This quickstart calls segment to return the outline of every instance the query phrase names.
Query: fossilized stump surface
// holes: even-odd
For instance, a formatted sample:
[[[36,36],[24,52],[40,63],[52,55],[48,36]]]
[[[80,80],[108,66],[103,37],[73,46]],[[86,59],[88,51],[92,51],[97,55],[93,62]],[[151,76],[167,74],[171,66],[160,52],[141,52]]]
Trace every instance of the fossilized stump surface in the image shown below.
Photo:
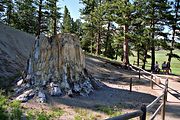
[[[80,77],[79,79],[81,73],[85,67],[84,55],[82,50],[78,39],[75,35],[67,34],[61,34],[54,37],[48,38],[43,38],[42,41],[36,41],[34,51],[31,60],[34,58],[32,67],[30,66],[28,67],[32,68],[32,72],[29,68],[29,73],[33,72],[35,76],[35,80],[36,84],[40,84],[41,85],[45,82],[51,82],[51,81],[55,82],[59,82],[63,84],[68,80],[70,82],[75,82],[80,80]],[[64,87],[68,87],[66,86],[61,86]]]
[[[35,41],[34,47],[29,59],[27,63],[27,67],[26,76],[24,77],[25,83],[24,83],[22,79],[18,84],[21,86],[21,84],[25,84],[27,85],[22,85],[29,87],[29,86],[33,86],[38,89],[39,93],[38,92],[39,100],[42,101],[46,98],[42,97],[45,96],[43,92],[44,88],[49,91],[50,95],[59,95],[66,94],[71,95],[75,94],[86,95],[93,91],[94,87],[97,85],[95,80],[92,80],[92,77],[90,76],[85,68],[85,57],[82,50],[80,46],[80,43],[76,35],[65,33],[67,34],[61,34],[49,38],[45,37],[41,37]]]

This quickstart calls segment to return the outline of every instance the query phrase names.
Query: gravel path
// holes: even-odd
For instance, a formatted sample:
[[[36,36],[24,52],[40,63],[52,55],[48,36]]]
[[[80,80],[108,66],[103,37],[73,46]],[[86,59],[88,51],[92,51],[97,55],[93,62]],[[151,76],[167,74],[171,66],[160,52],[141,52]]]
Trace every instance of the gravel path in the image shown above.
[[[153,90],[149,87],[149,81],[141,79],[140,81],[138,78],[138,74],[135,72],[125,69],[121,66],[112,65],[112,64],[101,58],[93,57],[86,57],[86,67],[88,71],[96,80],[100,80],[104,84],[101,86],[103,87],[98,90],[93,91],[89,96],[78,96],[72,97],[72,98],[67,96],[59,97],[49,97],[49,104],[45,106],[53,106],[62,108],[66,111],[64,115],[59,118],[61,120],[74,120],[74,116],[77,114],[76,111],[77,108],[89,110],[86,112],[89,113],[98,114],[98,119],[102,119],[109,118],[109,116],[104,114],[105,113],[99,113],[96,109],[97,106],[121,106],[122,110],[123,113],[130,112],[139,109],[142,104],[146,104],[147,105],[153,101],[157,96],[159,96],[162,90],[155,86]],[[171,99],[169,93],[168,96],[168,103],[166,112],[167,112],[166,120],[178,120],[180,111],[179,109],[180,109],[179,103],[174,102],[174,100],[170,101]],[[176,87],[180,86],[180,85],[176,83],[172,83],[175,81],[171,80],[170,81],[169,85],[173,87],[172,88],[176,89]],[[131,77],[133,81],[133,83],[132,92],[129,91],[129,82]],[[26,106],[32,107],[32,104],[36,107],[38,103],[33,102],[33,103],[27,103]],[[161,119],[159,115],[158,115],[156,119],[159,120]],[[176,110],[178,112],[173,112]]]
[[[113,88],[121,89],[125,90],[129,90],[129,85],[128,87],[129,81],[128,81],[132,76],[134,82],[133,91],[144,93],[146,93],[149,95],[151,95],[158,96],[162,94],[162,88],[161,90],[158,86],[154,86],[154,90],[150,89],[149,84],[149,82],[145,81],[138,80],[138,75],[132,71],[126,70],[123,69],[118,67],[112,66],[106,62],[102,60],[91,57],[88,57],[86,61],[87,61],[87,66],[88,70],[90,70],[94,77],[101,80],[106,82],[105,84],[110,87]],[[180,120],[180,76],[168,75],[157,75],[162,78],[164,79],[160,81],[162,82],[160,83],[165,83],[166,78],[168,78],[169,82],[168,81],[169,89],[167,101],[166,114],[166,120]],[[146,99],[147,96],[142,97],[144,98],[139,98],[138,95],[130,96],[129,94],[127,95],[129,98],[124,97],[124,99],[129,100],[133,100],[133,103],[131,104],[135,104],[136,102],[136,97],[142,103],[147,104],[151,101],[150,98],[152,97],[148,97],[147,100],[148,98],[147,102]],[[161,118],[159,114],[156,119],[156,120],[160,120]],[[141,101],[141,99],[144,99],[146,101]],[[94,63],[94,67],[93,65]]]
[[[164,79],[160,80],[162,81],[160,82],[164,84],[167,77],[169,81],[168,82],[169,89],[167,90],[169,91],[167,96],[167,100],[166,115],[166,120],[180,120],[180,76],[168,75],[157,75],[162,78]],[[154,91],[158,93],[160,95],[162,92],[161,93],[162,89],[158,89],[160,88],[156,86],[154,87]]]

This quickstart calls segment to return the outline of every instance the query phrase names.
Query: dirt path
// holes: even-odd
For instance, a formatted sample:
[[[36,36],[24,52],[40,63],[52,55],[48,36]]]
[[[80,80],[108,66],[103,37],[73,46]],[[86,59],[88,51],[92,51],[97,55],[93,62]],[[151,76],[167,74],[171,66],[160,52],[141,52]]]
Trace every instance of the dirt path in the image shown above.
[[[92,62],[95,66],[95,69],[93,65],[92,72],[91,72],[94,76],[95,77],[100,79],[103,81],[113,83],[113,84],[107,84],[106,82],[106,85],[113,87],[117,87],[117,88],[129,90],[128,81],[129,83],[128,79],[133,78],[134,85],[133,90],[137,92],[141,92],[156,96],[158,96],[162,94],[162,89],[155,85],[153,90],[150,89],[149,84],[147,81],[138,81],[138,77],[137,73],[131,72],[133,71],[126,70],[113,66],[111,66],[108,64],[107,63],[95,58],[90,58],[90,57],[86,60],[87,62],[87,68],[88,66],[90,71],[92,66],[91,64]],[[164,84],[166,79],[168,78],[169,82],[168,81],[169,85],[167,102],[166,115],[166,120],[179,120],[180,118],[180,76],[168,75],[157,75],[162,78],[164,79],[160,82]],[[159,114],[157,118],[157,120],[161,119]],[[94,69],[98,70],[94,72]],[[118,83],[120,85],[116,86]],[[116,84],[115,86],[114,83],[116,83]]]
[[[83,120],[89,120],[102,119],[109,118],[110,116],[97,109],[98,106],[113,107],[113,108],[120,107],[121,111],[121,114],[139,109],[142,104],[146,104],[147,105],[153,101],[160,94],[162,90],[158,88],[154,87],[153,91],[149,86],[149,81],[145,80],[139,80],[138,78],[138,74],[135,72],[125,69],[120,66],[113,65],[105,60],[100,58],[92,57],[86,57],[86,67],[88,71],[96,80],[100,80],[103,84],[101,88],[98,90],[93,91],[89,96],[78,96],[72,97],[72,98],[67,96],[59,97],[49,97],[49,103],[44,106],[49,107],[58,107],[62,108],[65,112],[59,119],[60,120],[74,120],[76,116],[81,114],[85,114]],[[169,93],[168,95],[167,120],[178,120],[179,115],[180,111],[179,103],[174,102],[174,100],[170,101],[171,99]],[[38,103],[34,102],[30,103],[26,103],[26,106],[29,106],[30,108],[35,107],[35,109],[38,105]],[[173,87],[172,88],[176,89],[176,87],[180,86],[179,84],[173,83],[173,79],[172,81],[171,79],[169,85]],[[129,81],[131,77],[133,81],[133,83],[132,92],[129,91]],[[90,119],[86,119],[89,117],[89,114],[94,117]],[[157,120],[160,120],[159,116]],[[179,112],[174,112],[175,110]]]
[[[166,79],[168,78],[168,85],[169,87],[168,89],[169,93],[168,91],[167,101],[166,116],[166,120],[179,120],[180,118],[180,76],[168,75],[157,75],[162,78],[164,79],[160,80],[162,81],[160,82],[164,84]],[[162,89],[159,89],[159,87],[155,86],[154,89],[154,91],[158,93],[160,96]]]

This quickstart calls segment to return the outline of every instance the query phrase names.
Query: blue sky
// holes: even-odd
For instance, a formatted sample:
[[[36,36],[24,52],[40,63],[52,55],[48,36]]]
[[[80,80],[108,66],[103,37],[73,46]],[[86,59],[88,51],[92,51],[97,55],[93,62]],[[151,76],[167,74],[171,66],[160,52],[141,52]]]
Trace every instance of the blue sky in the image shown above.
[[[70,13],[71,17],[75,20],[79,18],[80,16],[80,14],[79,9],[83,7],[83,5],[79,3],[79,0],[60,0],[60,7],[62,8],[61,10],[62,14],[64,11],[64,6],[66,5]]]

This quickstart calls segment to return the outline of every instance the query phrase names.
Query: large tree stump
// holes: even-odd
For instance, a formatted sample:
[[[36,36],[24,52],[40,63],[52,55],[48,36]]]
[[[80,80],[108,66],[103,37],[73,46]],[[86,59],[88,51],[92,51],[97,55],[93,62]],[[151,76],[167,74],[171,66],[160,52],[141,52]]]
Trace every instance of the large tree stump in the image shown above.
[[[88,73],[85,67],[85,56],[80,46],[80,43],[77,36],[72,34],[64,33],[65,34],[60,34],[49,38],[45,37],[41,37],[40,39],[36,40],[33,50],[33,51],[28,61],[27,69],[26,73],[27,73],[25,80],[28,81],[40,91],[44,89],[48,90],[51,95],[59,95],[64,94],[73,95],[71,94],[87,95],[91,92],[93,91],[94,87],[96,87],[96,81],[92,80],[92,78]]]

